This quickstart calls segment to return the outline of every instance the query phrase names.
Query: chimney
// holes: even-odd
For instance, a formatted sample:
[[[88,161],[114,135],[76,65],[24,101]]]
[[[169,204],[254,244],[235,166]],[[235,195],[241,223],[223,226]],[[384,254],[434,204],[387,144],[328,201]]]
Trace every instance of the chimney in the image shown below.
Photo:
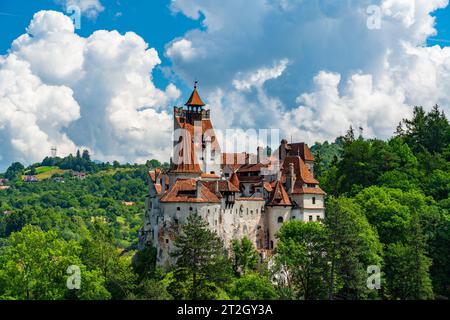
[[[285,139],[284,138],[281,142],[281,144],[279,150],[279,160],[283,160],[282,161],[286,158],[287,154],[288,141]]]
[[[294,190],[295,181],[296,179],[294,169],[294,164],[290,162],[289,166],[286,183],[287,185],[289,195],[290,194],[292,194]]]
[[[196,195],[197,199],[200,199],[202,197],[201,192],[201,182],[202,181],[198,180],[196,182]]]
[[[246,153],[245,154],[245,165],[249,165],[250,161],[250,154]]]
[[[257,162],[258,164],[261,163],[261,155],[263,155],[263,148],[260,146],[258,146],[257,151]]]

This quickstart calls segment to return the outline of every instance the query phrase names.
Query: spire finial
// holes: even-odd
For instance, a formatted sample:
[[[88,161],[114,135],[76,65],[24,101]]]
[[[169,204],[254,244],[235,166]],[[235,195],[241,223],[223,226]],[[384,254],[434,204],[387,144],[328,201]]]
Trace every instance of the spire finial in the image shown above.
[[[194,89],[197,89],[198,82],[196,79],[194,82]]]

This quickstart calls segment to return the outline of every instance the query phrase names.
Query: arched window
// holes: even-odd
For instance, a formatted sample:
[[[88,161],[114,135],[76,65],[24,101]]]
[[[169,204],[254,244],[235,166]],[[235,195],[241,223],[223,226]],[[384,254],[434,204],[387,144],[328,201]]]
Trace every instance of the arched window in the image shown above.
[[[315,204],[316,204],[316,197],[312,197],[312,203]]]
[[[284,221],[283,217],[279,216],[281,217],[278,217],[278,223],[283,223]]]

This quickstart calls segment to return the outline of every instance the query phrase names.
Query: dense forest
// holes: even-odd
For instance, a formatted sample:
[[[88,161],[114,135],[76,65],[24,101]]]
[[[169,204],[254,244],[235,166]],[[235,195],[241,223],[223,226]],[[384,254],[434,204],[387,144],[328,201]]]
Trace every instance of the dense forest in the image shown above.
[[[13,163],[2,176],[4,188],[0,190],[0,299],[310,299],[450,299],[450,123],[438,106],[427,113],[420,107],[415,107],[413,118],[403,120],[389,141],[364,138],[362,127],[356,135],[353,128],[333,142],[317,143],[311,148],[316,158],[315,172],[322,187],[327,193],[325,221],[304,223],[294,220],[284,224],[278,235],[279,243],[270,264],[259,264],[259,256],[249,239],[234,242],[229,253],[215,233],[211,232],[198,216],[192,215],[175,243],[177,249],[172,253],[178,262],[171,270],[161,270],[155,266],[156,253],[153,247],[137,252],[138,231],[143,222],[143,204],[147,189],[147,170],[166,166],[153,159],[145,165],[104,164],[91,161],[88,151],[64,158],[46,158],[43,162],[26,168],[19,163]],[[380,289],[368,289],[368,266],[378,266],[381,271]],[[68,289],[67,281],[72,264],[81,270],[81,285],[79,289]],[[46,178],[38,182],[23,182],[24,175],[35,175]],[[80,180],[73,172],[86,172],[88,177]]]

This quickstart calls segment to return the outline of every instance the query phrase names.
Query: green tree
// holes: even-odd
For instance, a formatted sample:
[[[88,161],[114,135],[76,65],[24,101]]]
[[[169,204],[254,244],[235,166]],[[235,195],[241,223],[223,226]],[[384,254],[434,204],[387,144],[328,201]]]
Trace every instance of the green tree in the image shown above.
[[[385,270],[387,289],[387,296],[392,299],[416,300],[425,299],[433,299],[433,294],[431,280],[429,276],[428,270],[431,264],[431,260],[425,256],[422,252],[418,252],[415,245],[398,243],[391,243],[386,248],[385,260],[386,266]]]
[[[286,282],[297,298],[302,298],[306,300],[323,299],[327,297],[327,287],[329,272],[329,268],[327,256],[327,232],[324,226],[317,222],[311,222],[307,223],[294,220],[283,225],[278,234],[278,240],[275,259],[281,270],[285,270],[284,275],[287,277]],[[279,279],[284,276],[279,275]]]
[[[450,172],[445,172],[441,170],[435,170],[429,176],[426,180],[424,190],[426,190],[426,193],[432,195],[435,200],[441,200],[448,199],[450,194]]]
[[[137,276],[134,272],[131,263],[131,256],[127,255],[122,255],[120,250],[114,246],[115,239],[111,230],[104,222],[95,222],[93,226],[94,228],[91,234],[91,238],[87,239],[83,241],[83,249],[82,254],[83,262],[91,269],[97,269],[105,279],[105,283],[108,290],[111,294],[113,299],[123,299],[131,293],[135,288],[137,280]]]
[[[432,111],[427,114],[423,108],[424,107],[414,107],[414,114],[412,119],[404,119],[399,130],[398,135],[404,138],[407,143],[411,146],[414,151],[418,153],[426,150],[431,153],[441,153],[450,143],[450,125],[443,111],[437,105],[433,107]]]
[[[81,158],[87,161],[91,161],[90,155],[88,150],[83,150],[82,155],[81,157],[83,157]]]
[[[229,281],[230,273],[230,264],[223,243],[216,233],[210,231],[206,222],[198,214],[191,214],[187,220],[187,224],[183,226],[182,233],[175,240],[174,244],[176,248],[170,255],[176,259],[174,274],[175,282],[172,282],[169,292],[176,298],[201,299],[208,299],[219,291],[218,289],[225,283]],[[180,286],[184,286],[185,290],[181,290]]]
[[[235,279],[231,286],[231,290],[230,293],[232,297],[241,300],[272,300],[277,298],[277,294],[272,284],[268,278],[257,274],[251,273],[245,275],[240,278]]]
[[[81,275],[83,290],[77,293],[82,297],[99,299],[108,298],[109,294],[103,286],[101,281],[91,277],[92,273],[86,270],[79,257],[81,249],[79,243],[72,241],[65,241],[59,238],[55,231],[42,232],[39,228],[27,225],[19,232],[14,233],[8,238],[7,245],[2,251],[0,257],[0,297],[4,299],[49,300],[63,299],[70,295],[67,286],[67,268],[72,265],[78,265],[82,271]]]
[[[370,293],[367,288],[366,282],[367,276],[367,266],[376,265],[381,268],[382,260],[382,247],[375,230],[368,222],[360,207],[354,200],[345,198],[333,198],[327,202],[327,206],[325,225],[327,227],[329,236],[329,253],[331,264],[329,287],[329,298],[332,299],[336,295],[348,299],[360,299],[368,298]]]
[[[24,167],[21,163],[17,162],[15,162],[9,167],[5,173],[5,178],[12,181],[17,179],[21,177],[20,176],[25,168]]]
[[[156,260],[157,252],[156,248],[152,247],[147,247],[142,250],[137,252],[133,266],[134,270],[138,275],[140,280],[144,279],[148,279],[152,278],[155,274],[156,270]]]
[[[450,215],[447,211],[442,211],[437,220],[437,221],[430,226],[433,232],[429,242],[429,255],[433,262],[430,271],[433,283],[433,287],[436,294],[445,297],[450,298],[450,256],[449,252],[450,244]]]
[[[238,274],[245,274],[256,269],[259,259],[259,254],[255,249],[253,243],[246,237],[242,238],[244,239],[238,240],[233,240],[232,243],[233,259],[232,257],[234,273]]]

